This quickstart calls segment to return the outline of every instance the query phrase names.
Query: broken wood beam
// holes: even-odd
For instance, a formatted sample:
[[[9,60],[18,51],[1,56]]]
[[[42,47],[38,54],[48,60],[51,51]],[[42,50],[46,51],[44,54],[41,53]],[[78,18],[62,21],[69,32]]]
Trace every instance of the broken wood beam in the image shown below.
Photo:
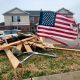
[[[16,48],[19,50],[21,50],[22,46],[22,44],[18,44]]]
[[[26,41],[28,41],[35,38],[35,36],[27,38],[26,38],[22,40],[21,40],[11,43],[4,45],[0,46],[0,50],[3,50],[7,48],[8,49],[12,48],[10,47],[16,45],[17,45]]]
[[[71,51],[80,52],[80,50],[78,49],[73,49],[65,48],[53,47],[53,49],[66,51]]]
[[[33,52],[27,41],[23,43],[24,46],[27,52]]]
[[[14,69],[19,68],[17,67],[22,67],[22,64],[21,66],[20,62],[13,54],[10,50],[3,50],[5,51],[7,56],[8,56],[9,60],[11,63]]]
[[[33,45],[40,48],[44,49],[45,47],[45,45],[41,44],[28,41],[29,44],[32,45]]]

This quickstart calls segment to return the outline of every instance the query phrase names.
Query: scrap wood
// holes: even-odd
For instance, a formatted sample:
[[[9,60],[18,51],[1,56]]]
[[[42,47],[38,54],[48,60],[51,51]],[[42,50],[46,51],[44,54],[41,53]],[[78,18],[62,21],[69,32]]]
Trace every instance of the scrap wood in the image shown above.
[[[35,36],[27,38],[26,38],[20,41],[18,41],[11,43],[7,44],[4,46],[5,45],[0,46],[0,50],[3,50],[7,48],[10,49],[11,47],[12,46],[17,45],[23,42],[28,41],[35,38]]]
[[[21,50],[22,46],[22,42],[21,44],[18,44],[16,48],[19,50]]]
[[[18,35],[20,36],[24,36],[29,37],[27,36],[32,36],[34,35],[26,34],[21,32],[17,32]]]
[[[31,45],[35,45],[33,46],[39,47],[43,49],[45,48],[45,45],[33,42],[28,41],[28,43]]]
[[[21,67],[23,65],[21,65],[19,60],[15,57],[11,51],[7,49],[7,51],[5,48],[4,52],[5,50],[6,54],[8,57],[14,69],[18,68],[16,67]]]
[[[6,39],[12,39],[14,37],[10,36],[6,36],[2,38],[3,40]]]
[[[53,49],[66,51],[71,51],[80,52],[80,50],[78,49],[73,49],[65,48],[53,47]]]
[[[23,43],[24,46],[27,52],[33,52],[27,41]]]
[[[32,44],[43,49],[45,48],[45,46],[41,44],[36,43]]]

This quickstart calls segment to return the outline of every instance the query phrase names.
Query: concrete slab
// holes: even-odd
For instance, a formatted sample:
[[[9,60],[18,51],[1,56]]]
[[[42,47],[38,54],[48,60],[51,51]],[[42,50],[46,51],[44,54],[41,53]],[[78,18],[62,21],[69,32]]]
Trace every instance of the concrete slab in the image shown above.
[[[32,78],[28,79],[22,79],[25,80],[80,80],[80,71],[75,71],[73,72],[69,72],[65,73],[57,74],[46,76],[35,77],[31,79]]]

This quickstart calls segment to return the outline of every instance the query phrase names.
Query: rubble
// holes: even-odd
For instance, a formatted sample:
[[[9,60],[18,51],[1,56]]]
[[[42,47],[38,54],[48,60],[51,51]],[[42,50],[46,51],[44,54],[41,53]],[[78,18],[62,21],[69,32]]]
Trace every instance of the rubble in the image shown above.
[[[39,38],[35,35],[29,35],[22,33],[18,32],[20,33],[16,33],[19,35],[17,37],[11,36],[5,37],[0,39],[0,50],[4,50],[6,53],[6,54],[10,61],[14,69],[18,67],[21,67],[23,65],[21,63],[30,58],[31,56],[36,55],[40,55],[54,57],[58,57],[55,53],[51,54],[45,53],[41,53],[33,51],[33,49],[40,48],[45,50],[50,49],[64,50],[73,51],[79,51],[80,53],[80,50],[73,49],[69,49],[61,48],[53,46],[48,45],[41,41],[40,38]],[[24,52],[29,55],[21,61],[19,61],[17,57],[16,56],[16,55],[20,56],[19,55],[24,53]]]
[[[29,35],[22,33],[16,33],[19,35],[17,37],[11,36],[7,36],[6,38],[6,36],[0,39],[0,43],[1,41],[0,46],[0,50],[4,50],[11,63],[13,67],[14,68],[21,67],[22,64],[20,64],[31,57],[31,56],[36,55],[43,55],[47,56],[56,57],[56,55],[46,54],[35,52],[34,52],[32,48],[37,48],[46,49],[47,48],[40,40],[36,35]],[[24,53],[25,52],[29,55],[21,61],[18,60],[17,55],[19,56],[19,55]]]

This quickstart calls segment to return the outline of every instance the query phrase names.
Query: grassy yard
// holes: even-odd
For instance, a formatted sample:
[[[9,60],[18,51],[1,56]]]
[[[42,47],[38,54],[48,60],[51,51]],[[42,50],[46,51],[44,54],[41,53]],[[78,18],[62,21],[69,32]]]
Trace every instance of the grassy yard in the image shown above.
[[[80,53],[70,52],[63,51],[65,52],[63,52],[59,50],[54,50],[54,52],[55,52],[57,53],[59,57],[57,58],[55,58],[44,56],[35,55],[29,59],[30,60],[24,62],[22,65],[23,65],[22,68],[19,68],[15,70],[12,68],[12,66],[9,61],[5,53],[1,51],[0,54],[0,80],[22,80],[23,77],[23,79],[27,78],[39,76],[48,75],[54,74],[67,72],[72,71],[79,70],[80,68]],[[24,55],[20,57],[21,59],[25,57],[26,56],[28,55]],[[48,51],[48,53],[52,53],[53,51]],[[42,51],[40,52],[44,52],[46,51]]]

